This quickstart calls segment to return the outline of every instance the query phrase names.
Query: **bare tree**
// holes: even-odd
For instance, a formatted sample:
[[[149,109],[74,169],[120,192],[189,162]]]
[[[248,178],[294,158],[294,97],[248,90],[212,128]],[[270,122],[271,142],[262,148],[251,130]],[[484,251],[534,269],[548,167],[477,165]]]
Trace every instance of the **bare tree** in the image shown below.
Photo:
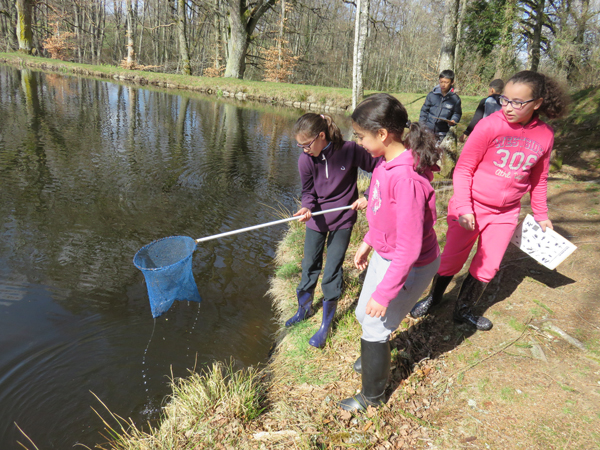
[[[368,20],[370,5],[370,0],[357,0],[355,24],[354,49],[353,54],[353,68],[352,91],[352,110],[354,110],[359,102],[362,98],[364,93],[363,78],[363,57],[365,49],[366,40],[368,29]]]
[[[468,6],[468,0],[459,0],[459,9],[457,22],[456,29],[456,42],[454,56],[454,66],[455,70],[459,68],[461,63],[460,58],[460,48],[462,40],[462,33],[464,20],[466,15],[466,11]]]
[[[229,7],[229,14],[228,16],[230,29],[228,39],[228,58],[224,76],[243,79],[246,67],[246,57],[250,40],[260,19],[274,4],[276,0],[258,0],[250,6],[245,0],[227,0]]]
[[[510,70],[512,60],[514,56],[513,33],[517,12],[517,0],[506,0],[505,7],[503,12],[504,18],[504,25],[502,29],[499,44],[499,54],[496,60],[496,67],[495,78],[504,78]]]
[[[190,75],[192,74],[188,49],[188,45],[186,31],[186,0],[177,0],[178,22],[178,30],[179,44],[180,54],[182,69],[182,73],[186,75]]]
[[[542,30],[546,19],[545,10],[546,5],[545,0],[527,0],[526,2],[531,9],[531,13],[529,18],[528,25],[531,27],[532,33],[526,33],[530,39],[529,46],[529,56],[530,70],[537,71],[540,63],[542,40]]]
[[[126,18],[127,26],[127,49],[126,68],[133,68],[135,65],[135,53],[134,49],[135,31],[135,20],[134,11],[132,3],[132,0],[127,0],[127,20]]]
[[[19,51],[29,54],[33,51],[33,38],[31,24],[32,26],[32,8],[33,4],[32,0],[16,0],[17,17],[17,23],[16,28],[19,47]]]
[[[460,4],[460,0],[445,0],[446,9],[442,29],[442,43],[440,52],[440,56],[438,68],[438,72],[440,72],[447,69],[454,70],[455,62],[455,53],[457,32],[458,12]]]

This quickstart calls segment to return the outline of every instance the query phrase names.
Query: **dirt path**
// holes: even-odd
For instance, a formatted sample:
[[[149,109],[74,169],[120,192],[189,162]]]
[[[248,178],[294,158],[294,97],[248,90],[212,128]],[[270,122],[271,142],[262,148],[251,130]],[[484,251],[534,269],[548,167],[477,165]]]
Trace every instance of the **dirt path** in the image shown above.
[[[427,341],[433,339],[431,347],[433,357],[445,363],[441,378],[450,378],[452,383],[442,395],[440,409],[430,420],[440,428],[432,434],[432,443],[441,448],[551,449],[574,448],[600,448],[600,312],[598,307],[600,266],[600,185],[596,183],[555,178],[550,181],[548,200],[550,212],[556,230],[578,246],[578,250],[554,271],[547,270],[512,245],[507,251],[500,271],[485,292],[481,307],[494,322],[494,328],[488,333],[474,333],[451,322],[451,307],[459,286],[453,285],[444,305],[438,307],[420,328]],[[578,341],[568,342],[568,335]]]

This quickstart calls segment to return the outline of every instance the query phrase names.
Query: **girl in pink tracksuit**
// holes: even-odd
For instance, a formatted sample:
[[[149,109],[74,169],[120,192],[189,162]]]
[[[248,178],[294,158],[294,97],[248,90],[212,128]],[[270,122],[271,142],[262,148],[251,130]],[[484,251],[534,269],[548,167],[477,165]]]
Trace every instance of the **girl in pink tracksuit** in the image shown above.
[[[395,330],[433,278],[440,264],[439,249],[435,232],[433,228],[436,220],[435,192],[430,183],[433,178],[432,170],[440,155],[433,133],[418,124],[411,124],[409,133],[404,137],[404,130],[408,123],[408,116],[405,108],[397,99],[387,94],[376,94],[365,99],[352,114],[353,126],[358,141],[374,158],[382,157],[375,167],[371,181],[367,213],[369,230],[354,258],[355,266],[361,270],[368,268],[356,311],[356,315],[362,327],[361,355],[354,368],[362,374],[362,389],[360,393],[341,402],[339,406],[348,411],[364,410],[370,405],[380,405],[383,401],[391,363],[389,336]],[[372,258],[368,262],[368,255],[374,250]]]
[[[521,197],[530,190],[532,214],[543,230],[553,225],[549,219],[546,199],[549,164],[554,137],[553,129],[539,118],[538,113],[551,118],[559,117],[564,111],[567,103],[565,94],[556,82],[542,74],[530,71],[523,71],[514,75],[506,84],[504,95],[500,96],[501,110],[481,120],[475,128],[463,149],[454,171],[454,195],[449,202],[447,219],[448,225],[447,242],[442,255],[440,268],[434,279],[429,296],[415,306],[411,312],[412,317],[422,317],[432,304],[439,302],[452,278],[462,269],[475,242],[479,240],[477,250],[459,293],[453,315],[455,321],[468,324],[480,330],[492,329],[492,322],[487,318],[474,315],[471,310],[499,269],[501,261],[518,222]]]

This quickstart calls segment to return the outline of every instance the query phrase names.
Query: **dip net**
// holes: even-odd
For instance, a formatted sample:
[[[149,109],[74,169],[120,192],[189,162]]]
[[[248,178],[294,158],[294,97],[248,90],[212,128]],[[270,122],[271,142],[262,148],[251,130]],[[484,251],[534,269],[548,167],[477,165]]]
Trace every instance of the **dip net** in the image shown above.
[[[200,302],[201,300],[192,272],[192,256],[197,244],[193,238],[182,236],[171,236],[153,242],[141,248],[136,254],[133,261],[135,266],[142,271],[146,281],[152,315],[155,318],[167,311],[175,300],[183,300]]]

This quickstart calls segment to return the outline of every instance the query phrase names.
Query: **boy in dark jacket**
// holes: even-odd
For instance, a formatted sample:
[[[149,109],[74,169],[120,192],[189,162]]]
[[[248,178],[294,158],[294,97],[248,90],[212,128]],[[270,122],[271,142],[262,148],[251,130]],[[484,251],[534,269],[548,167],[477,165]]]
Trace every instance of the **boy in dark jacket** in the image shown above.
[[[504,82],[500,79],[495,79],[489,84],[488,97],[481,100],[475,112],[473,117],[463,135],[459,137],[460,142],[464,143],[467,137],[470,135],[474,128],[481,119],[490,115],[495,112],[500,110],[501,106],[499,100],[504,88]]]
[[[439,85],[434,88],[427,96],[425,101],[421,109],[419,121],[434,132],[440,142],[448,132],[450,127],[455,125],[459,122],[462,115],[461,99],[454,91],[453,87],[455,74],[452,70],[443,70],[439,76]]]

